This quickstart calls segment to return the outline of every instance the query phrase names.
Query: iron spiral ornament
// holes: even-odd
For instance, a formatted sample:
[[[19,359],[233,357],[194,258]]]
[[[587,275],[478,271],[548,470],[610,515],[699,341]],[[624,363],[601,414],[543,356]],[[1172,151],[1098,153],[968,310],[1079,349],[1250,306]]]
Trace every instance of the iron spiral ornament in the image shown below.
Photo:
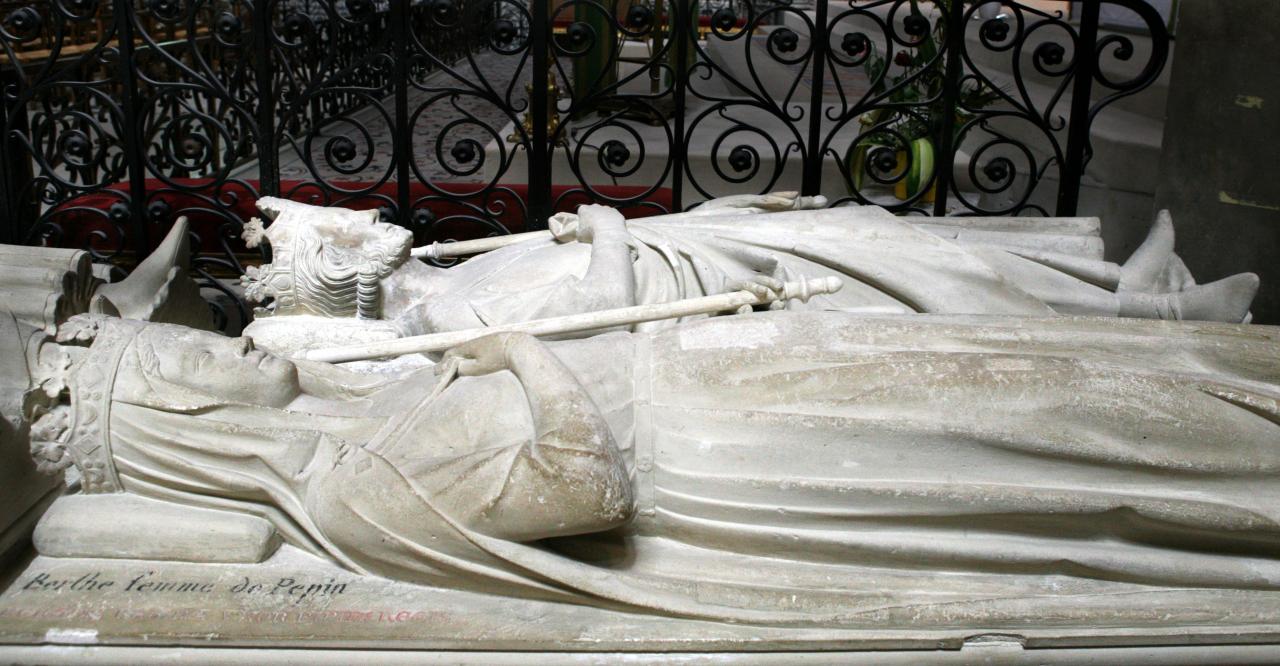
[[[246,249],[239,237],[256,199],[270,194],[313,204],[377,210],[381,218],[410,228],[419,244],[537,229],[552,212],[591,202],[621,207],[627,215],[685,210],[715,196],[787,190],[826,195],[833,205],[877,203],[902,214],[1071,214],[1094,149],[1089,132],[1118,101],[1151,86],[1167,64],[1170,43],[1163,17],[1144,0],[1097,0],[1132,17],[1138,31],[1108,32],[1095,23],[1015,0],[859,0],[802,7],[786,0],[711,0],[690,5],[672,0],[568,0],[551,6],[501,0],[35,0],[11,3],[0,14],[0,46],[7,62],[0,83],[5,242],[81,247],[124,271],[146,254],[179,215],[191,219],[194,273],[229,328],[248,319],[250,312],[226,284],[264,256]]]

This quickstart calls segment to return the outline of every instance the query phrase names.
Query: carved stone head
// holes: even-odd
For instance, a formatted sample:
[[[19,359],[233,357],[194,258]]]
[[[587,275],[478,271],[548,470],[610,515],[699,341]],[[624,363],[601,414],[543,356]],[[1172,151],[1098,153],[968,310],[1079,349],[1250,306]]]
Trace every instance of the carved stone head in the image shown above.
[[[111,460],[109,426],[113,405],[125,403],[174,412],[193,412],[221,405],[236,404],[279,408],[288,404],[301,393],[296,365],[288,361],[254,349],[249,338],[233,338],[176,325],[149,323],[95,315],[77,315],[60,327],[58,338],[71,360],[60,400],[43,408],[32,428],[32,452],[43,471],[54,474],[74,463],[81,473],[85,492],[112,492],[120,489]]]
[[[151,325],[140,330],[121,362],[113,391],[113,398],[139,404],[153,404],[166,407],[203,404],[208,402],[249,404],[270,407],[283,407],[297,397],[299,389],[297,368],[292,362],[256,349],[249,337],[231,338],[216,334],[172,325]]]
[[[378,282],[409,259],[413,235],[404,228],[378,221],[377,210],[359,211],[313,206],[266,196],[257,202],[258,208],[271,223],[265,227],[256,218],[247,225],[243,236],[251,248],[266,240],[272,251],[272,263],[247,270],[243,279],[248,299],[259,302],[273,301],[267,310],[259,313],[280,315],[305,314],[333,317],[377,318],[380,307]]]

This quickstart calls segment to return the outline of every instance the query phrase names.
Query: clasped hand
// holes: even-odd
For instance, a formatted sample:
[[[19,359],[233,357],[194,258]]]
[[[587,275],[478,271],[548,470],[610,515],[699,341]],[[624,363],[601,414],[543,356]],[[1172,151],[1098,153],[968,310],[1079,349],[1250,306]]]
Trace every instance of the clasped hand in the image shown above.
[[[475,339],[457,346],[447,351],[436,368],[436,374],[445,375],[455,371],[460,376],[481,376],[501,371],[510,368],[510,352],[513,347],[533,338],[526,333],[508,332],[499,332]]]
[[[624,239],[628,237],[625,218],[615,209],[606,206],[594,205],[580,206],[577,214],[569,213],[558,213],[548,218],[548,228],[557,241],[562,243],[573,242],[592,243],[596,238]]]

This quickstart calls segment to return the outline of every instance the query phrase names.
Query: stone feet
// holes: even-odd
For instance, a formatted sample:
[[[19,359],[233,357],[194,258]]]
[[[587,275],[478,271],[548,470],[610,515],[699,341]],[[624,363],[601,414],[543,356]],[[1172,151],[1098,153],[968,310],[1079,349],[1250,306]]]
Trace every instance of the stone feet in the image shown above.
[[[1169,262],[1174,253],[1175,234],[1171,216],[1168,210],[1161,210],[1143,242],[1139,247],[1122,266],[1119,290],[1152,293],[1158,291],[1157,285]]]
[[[1194,320],[1238,323],[1246,321],[1250,306],[1259,286],[1259,277],[1252,273],[1243,273],[1208,284],[1192,287],[1184,291],[1164,294],[1154,294],[1135,291],[1123,291],[1116,293],[1120,300],[1120,316],[1174,320]]]

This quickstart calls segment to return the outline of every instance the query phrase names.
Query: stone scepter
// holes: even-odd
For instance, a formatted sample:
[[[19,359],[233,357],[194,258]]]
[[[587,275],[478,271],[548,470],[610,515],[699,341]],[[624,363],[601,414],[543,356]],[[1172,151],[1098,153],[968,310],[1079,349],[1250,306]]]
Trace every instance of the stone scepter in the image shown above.
[[[795,299],[806,301],[813,295],[834,293],[842,287],[842,281],[834,276],[812,280],[801,280],[781,283],[778,289],[748,289],[660,304],[650,304],[534,320],[506,325],[414,336],[386,341],[312,350],[300,355],[307,360],[335,363],[383,358],[418,353],[440,352],[487,335],[506,332],[518,332],[538,336],[581,332],[653,321],[724,312],[751,306]]]

